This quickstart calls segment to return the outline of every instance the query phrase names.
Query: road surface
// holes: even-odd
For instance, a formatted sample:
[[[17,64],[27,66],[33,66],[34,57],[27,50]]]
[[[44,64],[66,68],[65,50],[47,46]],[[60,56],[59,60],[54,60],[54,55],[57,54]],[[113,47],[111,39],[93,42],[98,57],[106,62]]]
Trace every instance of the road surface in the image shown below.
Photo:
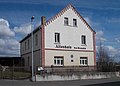
[[[80,80],[66,81],[48,81],[40,82],[42,81],[38,82],[31,82],[28,80],[0,80],[0,86],[120,86],[120,78],[112,78],[110,79],[103,79],[89,80]]]

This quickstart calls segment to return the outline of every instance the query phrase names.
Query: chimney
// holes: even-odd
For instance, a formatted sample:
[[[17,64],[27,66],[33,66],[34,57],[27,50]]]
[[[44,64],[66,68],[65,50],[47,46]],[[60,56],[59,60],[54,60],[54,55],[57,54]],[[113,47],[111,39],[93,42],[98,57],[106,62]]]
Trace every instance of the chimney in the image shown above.
[[[41,25],[44,25],[46,22],[46,18],[47,17],[43,16],[41,18]]]

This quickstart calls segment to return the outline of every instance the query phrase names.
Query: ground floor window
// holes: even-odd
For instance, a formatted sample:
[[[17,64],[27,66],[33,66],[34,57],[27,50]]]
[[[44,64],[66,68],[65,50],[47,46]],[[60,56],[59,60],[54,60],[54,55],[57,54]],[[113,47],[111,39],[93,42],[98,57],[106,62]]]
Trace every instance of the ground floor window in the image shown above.
[[[86,57],[80,57],[80,65],[83,66],[87,66],[88,64],[88,58]]]
[[[63,66],[64,62],[63,57],[59,56],[55,56],[54,59],[54,65],[57,66]]]
[[[29,65],[29,59],[30,59],[28,55],[28,67]]]

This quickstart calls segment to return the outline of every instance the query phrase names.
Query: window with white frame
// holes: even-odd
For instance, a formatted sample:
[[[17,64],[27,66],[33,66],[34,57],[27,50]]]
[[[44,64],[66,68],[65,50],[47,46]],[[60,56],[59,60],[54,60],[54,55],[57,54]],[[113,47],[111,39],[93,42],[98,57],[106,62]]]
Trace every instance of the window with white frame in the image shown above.
[[[86,57],[80,57],[80,65],[83,66],[87,66],[88,64],[88,58]]]
[[[64,25],[69,25],[68,18],[66,17],[64,17]]]
[[[87,36],[83,35],[81,37],[81,43],[84,45],[86,45],[86,37]]]
[[[38,35],[36,33],[35,38],[35,44],[37,47],[38,43]]]
[[[77,19],[73,19],[73,26],[77,26]]]
[[[64,62],[63,57],[57,56],[55,56],[54,59],[54,65],[57,66],[63,66]]]
[[[55,33],[55,43],[60,43],[60,33]]]

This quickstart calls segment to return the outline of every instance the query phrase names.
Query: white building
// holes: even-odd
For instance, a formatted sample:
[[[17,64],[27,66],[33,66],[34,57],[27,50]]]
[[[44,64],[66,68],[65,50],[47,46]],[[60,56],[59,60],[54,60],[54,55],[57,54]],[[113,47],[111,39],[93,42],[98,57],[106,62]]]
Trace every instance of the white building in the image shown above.
[[[59,66],[60,66],[59,68],[68,68],[77,67],[78,69],[80,68],[91,67],[92,70],[96,65],[96,50],[95,45],[96,47],[95,38],[95,32],[88,24],[78,12],[72,5],[69,5],[66,7],[56,15],[52,18],[50,20],[46,21],[45,17],[42,17],[41,20],[41,24],[38,28],[34,30],[34,36],[33,34],[34,42],[34,66],[41,66],[45,68],[50,68],[51,66],[55,68],[56,68]],[[24,39],[20,41],[21,49],[21,55],[24,59],[25,60],[25,64],[24,64],[26,67],[31,66],[31,34],[30,34],[24,38]]]

